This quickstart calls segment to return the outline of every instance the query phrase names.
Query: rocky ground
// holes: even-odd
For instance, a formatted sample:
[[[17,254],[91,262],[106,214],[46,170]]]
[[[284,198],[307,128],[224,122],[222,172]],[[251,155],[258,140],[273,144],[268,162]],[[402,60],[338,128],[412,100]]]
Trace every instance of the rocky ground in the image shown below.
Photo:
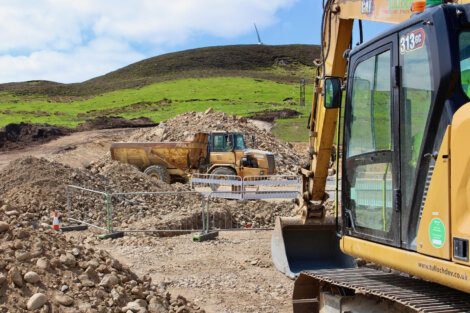
[[[217,240],[199,243],[191,241],[191,235],[186,235],[168,238],[158,238],[146,236],[129,236],[111,241],[99,241],[84,233],[68,235],[92,242],[93,246],[108,251],[124,264],[128,264],[132,270],[141,275],[148,273],[154,282],[159,282],[159,287],[173,294],[183,294],[194,303],[208,312],[219,313],[226,313],[287,312],[291,311],[291,300],[293,282],[275,269],[272,264],[270,254],[270,231],[246,231],[244,232],[221,232]]]
[[[172,298],[168,292],[153,284],[150,277],[145,275],[140,278],[130,270],[128,266],[122,264],[105,251],[67,239],[48,228],[28,225],[24,221],[25,213],[6,211],[6,206],[2,205],[0,211],[0,312],[25,312],[29,311],[46,312],[84,312],[88,313],[121,312],[129,313],[136,312],[203,312],[201,308],[182,297]],[[3,222],[8,219],[10,223]]]
[[[197,131],[216,129],[234,130],[256,135],[257,147],[276,153],[278,167],[284,173],[293,173],[302,158],[302,148],[278,140],[269,133],[269,128],[254,122],[220,113],[208,112],[204,113],[187,113],[154,128],[110,132],[102,131],[75,133],[35,147],[0,154],[0,312],[20,312],[37,308],[41,312],[201,312],[203,307],[206,312],[289,312],[292,282],[273,268],[270,259],[270,231],[256,231],[248,229],[273,227],[276,216],[291,215],[292,202],[282,202],[214,200],[210,205],[211,225],[220,228],[246,230],[222,232],[217,240],[203,243],[192,242],[191,235],[159,237],[167,233],[135,234],[111,241],[99,241],[91,230],[67,234],[67,238],[50,231],[51,211],[57,210],[63,214],[63,223],[71,216],[104,226],[106,215],[102,196],[79,192],[73,193],[71,210],[67,210],[65,186],[70,184],[110,192],[154,191],[159,192],[188,192],[188,186],[177,183],[170,185],[152,180],[131,166],[110,161],[106,152],[112,140],[183,140]],[[113,225],[115,229],[180,229],[201,228],[201,200],[199,196],[181,194],[155,197],[135,196],[120,196],[113,199]],[[181,124],[186,131],[181,133]]]
[[[189,186],[176,183],[171,185],[159,181],[155,181],[131,166],[115,162],[110,162],[100,167],[92,167],[88,169],[73,168],[59,163],[27,156],[12,162],[0,172],[0,193],[8,211],[27,212],[32,223],[50,223],[48,214],[56,209],[66,218],[79,219],[102,227],[106,226],[107,213],[103,195],[71,189],[70,207],[67,207],[67,185],[74,185],[98,191],[117,192],[172,192],[176,194],[143,196],[139,195],[117,196],[112,198],[113,212],[113,227],[124,230],[139,229],[202,229],[201,209],[202,197],[197,194],[184,194],[189,191]],[[241,202],[219,199],[213,199],[209,207],[211,224],[218,228],[246,228],[273,227],[276,216],[291,215],[292,202],[271,202],[259,201]]]

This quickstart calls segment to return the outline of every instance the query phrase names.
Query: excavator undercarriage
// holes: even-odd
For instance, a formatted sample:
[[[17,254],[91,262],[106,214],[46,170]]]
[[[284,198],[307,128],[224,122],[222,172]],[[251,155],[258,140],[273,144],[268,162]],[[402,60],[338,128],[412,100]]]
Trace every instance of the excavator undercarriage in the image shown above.
[[[400,274],[384,272],[380,270],[367,268],[344,269],[308,271],[303,272],[296,280],[293,297],[293,303],[294,313],[321,312],[359,312],[380,313],[385,312],[389,313],[422,312],[440,312],[445,313],[470,311],[470,299],[467,294],[444,286]]]

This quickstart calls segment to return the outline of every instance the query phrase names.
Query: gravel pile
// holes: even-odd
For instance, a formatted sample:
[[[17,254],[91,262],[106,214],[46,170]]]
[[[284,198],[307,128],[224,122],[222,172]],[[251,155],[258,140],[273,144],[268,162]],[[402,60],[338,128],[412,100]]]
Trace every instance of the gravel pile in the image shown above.
[[[66,185],[75,185],[101,191],[116,192],[188,192],[189,186],[177,183],[171,185],[152,179],[131,166],[117,162],[95,164],[88,169],[78,169],[43,159],[29,157],[14,161],[0,172],[0,197],[4,203],[4,211],[9,212],[5,221],[10,223],[16,216],[22,225],[46,228],[50,227],[51,219],[49,215],[54,210],[60,211],[64,216],[82,220],[104,227],[106,223],[106,211],[104,207],[104,198],[101,194],[73,191],[70,211],[66,209],[67,199],[65,189]],[[113,197],[113,228],[124,230],[137,229],[198,229],[202,228],[201,207],[202,199],[200,195],[179,193],[168,195],[124,195]],[[210,203],[211,226],[222,228],[247,227],[273,227],[276,215],[290,215],[292,202],[273,202],[257,201],[241,202],[218,199]]]
[[[104,190],[108,183],[103,176],[94,175],[90,172],[77,169],[66,166],[59,163],[31,157],[16,159],[12,162],[0,172],[0,198],[4,202],[5,210],[11,212],[11,216],[20,215],[19,222],[25,225],[33,224],[35,227],[43,223],[50,223],[49,213],[54,210],[58,210],[64,213],[66,205],[66,197],[65,186],[69,184],[79,185],[84,187],[101,190]],[[83,207],[95,207],[95,199],[83,199]]]
[[[276,138],[269,132],[258,127],[249,120],[243,117],[231,116],[221,112],[213,112],[210,109],[204,113],[202,112],[187,112],[165,122],[154,128],[144,129],[137,132],[127,141],[132,142],[137,142],[160,141],[166,142],[173,141],[181,141],[190,140],[195,133],[199,132],[222,131],[236,131],[244,133],[246,137],[245,140],[248,147],[265,150],[275,154],[276,164],[277,170],[279,174],[295,174],[299,166],[305,162],[306,153],[301,155],[293,151],[293,146]],[[254,147],[251,138],[252,133],[256,136]]]
[[[168,292],[152,283],[148,276],[139,279],[130,269],[111,257],[107,252],[96,250],[91,247],[77,244],[50,230],[39,230],[28,227],[18,227],[20,217],[13,217],[1,209],[0,217],[0,312],[25,312],[29,311],[44,312],[85,312],[90,313],[121,312],[147,312],[152,313],[175,312],[205,312],[181,296],[173,298]],[[12,224],[4,222],[5,217],[11,220]]]

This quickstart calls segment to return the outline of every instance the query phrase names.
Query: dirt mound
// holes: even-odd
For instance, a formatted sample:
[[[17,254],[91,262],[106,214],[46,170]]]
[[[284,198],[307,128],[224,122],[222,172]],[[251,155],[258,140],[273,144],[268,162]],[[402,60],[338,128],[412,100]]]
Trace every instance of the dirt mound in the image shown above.
[[[88,120],[76,127],[76,131],[83,131],[103,129],[124,128],[132,128],[153,127],[158,125],[150,119],[146,117],[142,117],[131,119],[126,119],[121,117],[113,116],[101,116]]]
[[[148,276],[139,279],[130,269],[111,257],[108,253],[74,243],[50,230],[36,230],[29,228],[20,228],[1,221],[6,213],[0,210],[0,281],[0,312],[23,312],[39,310],[43,312],[129,312],[190,312],[204,312],[181,296],[172,299],[170,294],[153,284]]]
[[[76,169],[63,165],[59,163],[31,157],[18,159],[10,163],[5,169],[0,172],[0,194],[3,201],[23,212],[28,212],[39,214],[39,217],[52,210],[65,210],[66,199],[65,186],[70,184],[75,185],[79,185],[88,188],[103,190],[108,183],[104,177],[94,175],[90,172]]]
[[[42,144],[62,136],[70,134],[73,130],[63,127],[53,126],[46,124],[37,124],[22,123],[18,124],[7,124],[4,129],[0,131],[0,151],[19,149],[33,145]]]
[[[59,210],[67,218],[79,219],[103,227],[107,225],[107,215],[104,196],[84,191],[72,191],[71,196],[70,208],[67,208],[67,200],[66,185],[73,185],[109,193],[124,192],[189,192],[189,186],[176,183],[171,185],[152,179],[132,166],[116,162],[95,164],[87,169],[77,169],[43,159],[28,157],[10,163],[0,174],[0,198],[5,202],[4,210],[12,212],[12,220],[6,217],[5,222],[14,222],[15,216],[21,216],[21,223],[25,226],[48,228],[51,221],[49,215],[52,210]],[[112,197],[113,221],[114,228],[123,230],[136,229],[200,229],[202,225],[201,211],[202,197],[196,194],[173,193],[175,194],[153,195],[143,194],[117,195]],[[216,200],[210,207],[213,226],[222,228],[245,227],[273,227],[275,215],[289,215],[292,207],[291,202],[270,203],[262,201],[240,203],[226,200]]]
[[[59,163],[31,157],[27,157],[11,162],[0,174],[0,195],[4,202],[13,210],[28,214],[24,221],[26,223],[35,223],[39,221],[46,225],[51,222],[48,216],[52,210],[58,210],[66,216],[78,218],[104,226],[106,219],[106,212],[103,207],[104,199],[102,195],[85,192],[74,192],[71,198],[73,202],[70,211],[67,211],[67,200],[66,185],[74,185],[99,191],[116,192],[153,191],[164,191],[175,190],[178,186],[171,186],[162,182],[150,180],[150,178],[133,167],[129,165],[113,162],[102,167],[93,167],[89,169],[82,169],[72,168]],[[128,201],[122,209],[122,214],[115,214],[114,220],[118,222],[129,219],[128,211],[137,210],[141,204],[137,201]],[[158,206],[147,214],[159,214]],[[160,203],[160,207],[164,207],[164,203]],[[120,205],[118,200],[115,205]]]
[[[282,109],[278,110],[266,110],[259,112],[257,112],[249,117],[252,119],[259,120],[272,123],[273,122],[277,119],[282,119],[296,117],[301,115],[301,113],[295,110],[289,109]]]
[[[292,145],[286,142],[281,141],[269,132],[256,126],[247,119],[243,117],[231,116],[221,112],[214,112],[210,109],[205,112],[187,112],[165,122],[156,127],[139,131],[128,140],[131,141],[143,142],[148,141],[182,141],[190,139],[196,132],[225,131],[238,131],[245,134],[246,143],[249,148],[255,148],[269,151],[275,154],[276,164],[277,170],[279,174],[295,174],[299,165],[305,163],[304,156],[298,154],[292,149]],[[251,140],[251,134],[256,136],[255,145]]]

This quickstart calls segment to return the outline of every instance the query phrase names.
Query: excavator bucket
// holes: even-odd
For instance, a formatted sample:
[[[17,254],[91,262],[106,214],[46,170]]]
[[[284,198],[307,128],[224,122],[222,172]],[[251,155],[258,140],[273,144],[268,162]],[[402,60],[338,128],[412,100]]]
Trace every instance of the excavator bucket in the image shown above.
[[[345,254],[340,250],[339,239],[336,233],[336,228],[334,224],[314,224],[308,225],[302,223],[300,218],[296,217],[278,217],[275,224],[275,228],[272,235],[271,250],[273,262],[276,268],[291,278],[295,278],[300,272],[311,270],[355,267],[355,263],[354,258]]]

